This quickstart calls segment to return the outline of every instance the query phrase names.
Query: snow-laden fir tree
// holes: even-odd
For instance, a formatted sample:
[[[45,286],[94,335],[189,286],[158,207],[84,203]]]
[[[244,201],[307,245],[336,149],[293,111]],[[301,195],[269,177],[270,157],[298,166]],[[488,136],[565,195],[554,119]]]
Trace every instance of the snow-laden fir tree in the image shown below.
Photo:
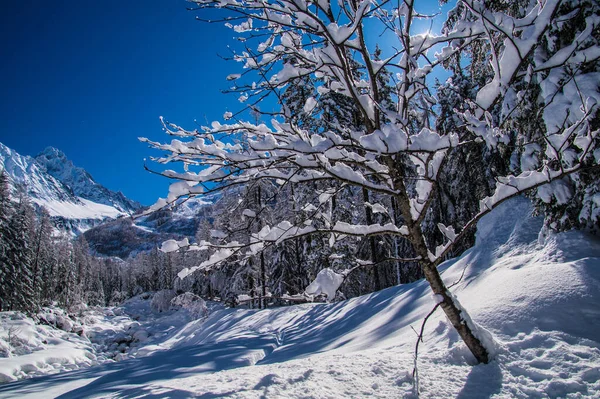
[[[258,124],[236,120],[191,131],[165,121],[165,130],[175,138],[167,144],[145,141],[168,154],[159,163],[182,162],[184,170],[161,173],[176,180],[166,200],[160,200],[152,209],[167,207],[184,198],[268,180],[284,187],[289,185],[314,187],[312,199],[299,206],[310,209],[304,217],[275,220],[244,240],[201,241],[191,248],[212,251],[208,260],[196,267],[179,273],[182,277],[195,270],[209,268],[233,256],[248,259],[287,240],[310,236],[329,236],[331,245],[347,237],[388,237],[405,244],[413,255],[403,261],[418,263],[441,308],[479,362],[490,361],[489,335],[472,321],[442,280],[437,268],[484,215],[509,198],[537,189],[542,201],[560,205],[565,197],[564,181],[571,178],[581,183],[582,203],[595,205],[596,192],[582,176],[598,167],[600,156],[597,139],[599,95],[597,70],[600,53],[598,38],[600,19],[598,2],[555,0],[507,2],[459,0],[441,32],[424,32],[414,29],[419,20],[430,18],[411,0],[393,2],[373,0],[311,1],[193,0],[203,19],[213,10],[239,35],[244,47],[233,56],[247,71],[229,76],[241,102],[250,102],[272,92],[277,97],[296,81],[309,86],[302,93],[314,93],[304,101],[302,122],[285,109],[268,123]],[[461,216],[436,225],[444,242],[429,241],[427,231],[437,197],[440,212],[445,212],[438,194],[456,172],[461,174],[465,192],[472,192],[478,205],[457,211]],[[455,77],[470,73],[471,88],[454,91],[453,109],[444,109],[454,120],[448,124],[436,117],[437,100],[428,78],[436,69],[454,64]],[[383,218],[363,223],[333,219],[330,211],[347,187],[360,193]],[[318,106],[334,98],[343,98],[350,105],[345,124],[334,127],[322,122],[329,117]],[[490,177],[492,190],[474,189],[464,169],[472,167],[461,160],[475,154],[485,175]],[[382,31],[391,42],[377,58],[369,45]],[[492,153],[502,158],[501,166],[514,159],[509,168],[493,168]],[[535,121],[524,118],[532,101]],[[380,79],[383,71],[390,71],[394,80]],[[591,224],[596,211],[589,209]]]
[[[12,275],[13,271],[10,256],[13,250],[13,244],[11,238],[13,234],[10,223],[10,219],[12,207],[9,191],[7,178],[3,170],[0,173],[0,311],[5,311],[10,309],[10,299]]]
[[[32,285],[35,298],[35,302],[41,305],[45,302],[49,302],[48,296],[52,291],[46,288],[47,283],[51,280],[52,276],[51,270],[53,265],[52,236],[52,226],[49,214],[43,207],[37,211],[39,215],[35,224],[33,238],[32,278]]]
[[[11,306],[13,310],[18,310],[30,312],[37,310],[38,305],[35,300],[33,268],[34,256],[34,228],[35,218],[34,211],[27,197],[24,189],[19,189],[17,202],[10,222],[12,234],[10,238],[13,246],[13,250],[10,255],[9,259],[12,265],[11,270],[13,272],[10,285],[11,289]]]
[[[515,174],[539,168],[542,164],[556,162],[555,152],[564,150],[565,156],[560,161],[567,166],[573,163],[569,157],[574,155],[564,144],[574,138],[559,137],[566,121],[576,128],[598,130],[600,122],[594,103],[599,88],[600,66],[596,52],[600,36],[597,1],[558,1],[553,21],[540,36],[540,41],[524,56],[531,65],[530,69],[518,71],[510,88],[505,89],[505,98],[488,109],[495,125],[505,134],[509,141],[499,149],[502,156],[484,150],[485,160],[497,169]],[[580,170],[539,188],[535,199],[539,209],[545,213],[548,226],[554,229],[582,228],[596,233],[600,224],[599,170],[592,157],[584,157]],[[497,29],[490,32],[490,40],[473,42],[445,64],[454,72],[452,79],[444,84],[444,95],[439,96],[446,110],[438,120],[440,124],[457,123],[456,118],[451,113],[453,107],[464,108],[464,99],[476,100],[477,93],[495,74],[494,62],[489,62],[490,57],[498,58],[497,49],[492,49],[490,42],[497,48],[502,44],[503,36]],[[516,18],[525,18],[529,1],[490,1],[485,4],[493,11],[500,11]],[[445,27],[450,30],[461,19],[478,20],[468,3],[459,3],[451,13]],[[583,126],[576,125],[583,114],[589,114]],[[477,149],[472,149],[469,154],[476,156]],[[482,167],[474,167],[479,171],[483,171]]]

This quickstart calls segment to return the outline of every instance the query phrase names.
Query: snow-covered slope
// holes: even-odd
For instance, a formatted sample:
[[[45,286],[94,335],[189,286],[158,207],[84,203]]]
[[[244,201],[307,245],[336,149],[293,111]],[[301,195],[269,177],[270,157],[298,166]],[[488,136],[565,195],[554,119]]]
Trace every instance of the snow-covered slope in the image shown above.
[[[100,204],[110,206],[123,213],[131,213],[140,208],[140,204],[125,197],[123,193],[119,192],[114,192],[95,182],[90,174],[82,168],[76,166],[59,150],[53,147],[49,147],[35,157],[36,162],[49,174],[57,179],[70,188],[76,196]]]
[[[69,373],[0,386],[0,397],[15,398],[40,397],[82,398],[93,397],[316,398],[365,397],[396,398],[414,397],[413,379],[415,332],[435,303],[425,282],[416,282],[334,304],[311,304],[264,310],[225,309],[213,313],[209,318],[174,327],[164,340],[138,349],[138,358]],[[479,222],[476,245],[460,257],[442,265],[444,279],[449,283],[461,281],[452,289],[475,321],[492,333],[495,339],[495,358],[489,365],[473,366],[471,356],[440,310],[429,319],[417,359],[420,394],[422,398],[575,398],[600,396],[600,241],[577,232],[543,236],[541,219],[531,217],[532,208],[527,200],[517,199],[503,205]]]
[[[113,219],[130,213],[140,208],[139,204],[124,197],[122,193],[115,193],[94,182],[90,175],[82,169],[76,167],[59,151],[53,148],[48,148],[36,158],[22,155],[0,143],[0,170],[4,170],[13,188],[17,184],[24,186],[33,203],[47,210],[57,227],[75,234],[78,234],[98,224],[107,219]]]

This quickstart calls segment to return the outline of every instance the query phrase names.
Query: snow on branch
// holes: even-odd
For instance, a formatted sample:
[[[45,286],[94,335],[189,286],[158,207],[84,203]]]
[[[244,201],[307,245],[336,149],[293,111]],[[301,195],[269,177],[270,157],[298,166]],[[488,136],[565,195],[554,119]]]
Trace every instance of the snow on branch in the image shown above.
[[[159,200],[148,212],[172,205],[183,199],[248,185],[260,181],[274,181],[293,186],[318,185],[314,202],[301,204],[302,213],[313,212],[315,218],[284,217],[260,224],[243,243],[203,244],[195,247],[214,251],[198,268],[209,268],[234,256],[248,257],[287,240],[315,234],[329,235],[334,245],[338,236],[387,236],[407,238],[418,250],[416,258],[438,264],[471,225],[502,201],[579,171],[584,163],[587,168],[598,164],[597,132],[591,128],[600,103],[599,72],[592,67],[600,57],[600,48],[594,35],[600,25],[599,13],[587,13],[572,42],[559,48],[550,35],[564,23],[556,20],[563,2],[556,0],[533,2],[514,15],[495,9],[487,2],[465,0],[456,7],[463,10],[440,32],[416,33],[412,22],[421,15],[414,9],[414,2],[402,2],[396,6],[386,1],[315,1],[193,0],[201,12],[218,11],[220,22],[225,22],[239,36],[242,48],[232,48],[232,59],[239,62],[244,71],[227,75],[233,91],[247,101],[259,103],[270,93],[283,108],[270,113],[268,122],[257,118],[255,123],[237,120],[241,113],[226,113],[226,124],[218,121],[192,131],[161,119],[165,132],[173,138],[168,144],[140,139],[165,154],[153,160],[161,164],[182,163],[184,170],[155,172],[178,181],[170,186],[167,198]],[[522,146],[519,165],[504,176],[496,176],[497,184],[492,194],[480,199],[479,210],[461,226],[437,225],[446,243],[429,249],[422,229],[438,191],[446,163],[459,153],[484,144],[491,153]],[[456,122],[447,130],[437,115],[437,98],[431,87],[430,75],[476,47],[482,54],[481,82],[473,82],[466,94],[458,92],[459,102],[451,116]],[[340,186],[361,189],[397,204],[398,212],[379,199],[360,204],[388,224],[349,220],[335,220],[321,208],[330,206]],[[539,101],[536,118],[543,120],[533,138],[526,138],[510,116],[527,101]],[[398,47],[381,57],[368,47],[371,23],[398,39]],[[254,208],[241,212],[243,218],[261,218]],[[537,93],[534,100],[526,96],[528,91]],[[167,248],[179,248],[178,243],[170,243]],[[465,67],[458,60],[455,69]]]
[[[317,296],[322,294],[326,296],[328,301],[332,301],[335,297],[337,291],[345,279],[343,275],[335,272],[330,268],[326,268],[321,270],[313,281],[305,290],[305,294],[312,297]]]

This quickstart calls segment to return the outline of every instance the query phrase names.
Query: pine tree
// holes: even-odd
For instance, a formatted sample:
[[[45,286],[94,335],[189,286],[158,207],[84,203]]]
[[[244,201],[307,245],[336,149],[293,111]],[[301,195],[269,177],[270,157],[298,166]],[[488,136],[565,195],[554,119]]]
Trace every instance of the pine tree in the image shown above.
[[[38,209],[39,216],[35,225],[35,231],[33,235],[32,274],[32,285],[36,303],[44,305],[44,294],[48,295],[45,288],[45,282],[50,279],[53,260],[52,245],[52,226],[48,212],[43,208]]]
[[[71,242],[59,242],[58,247],[56,261],[56,276],[55,297],[61,307],[68,310],[77,303],[77,284],[76,267],[73,260],[73,250]]]
[[[85,302],[87,297],[87,293],[92,289],[91,285],[92,279],[92,261],[89,253],[90,251],[88,243],[84,235],[80,235],[73,243],[73,261],[76,274],[75,297],[77,302]]]
[[[13,233],[10,222],[11,218],[11,214],[13,210],[9,192],[8,182],[3,169],[0,173],[0,311],[10,310],[12,306],[11,289],[11,284],[14,272],[11,260],[11,255],[14,250],[12,241]]]
[[[173,279],[174,271],[173,258],[173,254],[168,253],[168,254],[163,255],[163,266],[161,269],[160,279],[160,283],[161,289],[166,289],[168,290],[173,289]]]
[[[89,285],[89,289],[86,293],[86,300],[88,305],[93,306],[106,306],[106,299],[104,294],[104,290],[103,283],[100,277],[99,267],[102,265],[98,263],[94,267],[91,275],[91,279]]]
[[[9,256],[9,260],[11,263],[11,270],[9,280],[9,285],[11,288],[11,308],[27,312],[33,312],[37,310],[38,304],[35,300],[33,275],[32,270],[33,265],[34,245],[33,235],[35,219],[34,212],[23,189],[19,189],[19,198],[15,211],[10,220],[11,239],[13,244],[13,249]]]

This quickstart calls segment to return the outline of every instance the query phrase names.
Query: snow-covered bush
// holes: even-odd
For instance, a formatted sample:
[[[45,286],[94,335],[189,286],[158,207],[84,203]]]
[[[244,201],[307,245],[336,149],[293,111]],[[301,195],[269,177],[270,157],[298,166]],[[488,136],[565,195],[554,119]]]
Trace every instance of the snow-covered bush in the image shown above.
[[[175,291],[171,290],[162,290],[157,292],[156,292],[152,298],[151,304],[151,308],[155,311],[160,312],[168,311],[170,309],[171,301],[176,295]]]
[[[175,309],[179,308],[187,310],[194,318],[206,317],[208,312],[206,304],[204,300],[198,296],[189,292],[184,293],[175,297],[170,301],[171,307]]]
[[[10,357],[14,355],[22,355],[30,352],[27,346],[27,339],[22,336],[23,328],[18,324],[10,324],[1,328],[2,333],[0,336],[0,357]]]
[[[10,352],[10,347],[5,337],[0,337],[0,358],[4,358],[9,357],[11,350]]]

